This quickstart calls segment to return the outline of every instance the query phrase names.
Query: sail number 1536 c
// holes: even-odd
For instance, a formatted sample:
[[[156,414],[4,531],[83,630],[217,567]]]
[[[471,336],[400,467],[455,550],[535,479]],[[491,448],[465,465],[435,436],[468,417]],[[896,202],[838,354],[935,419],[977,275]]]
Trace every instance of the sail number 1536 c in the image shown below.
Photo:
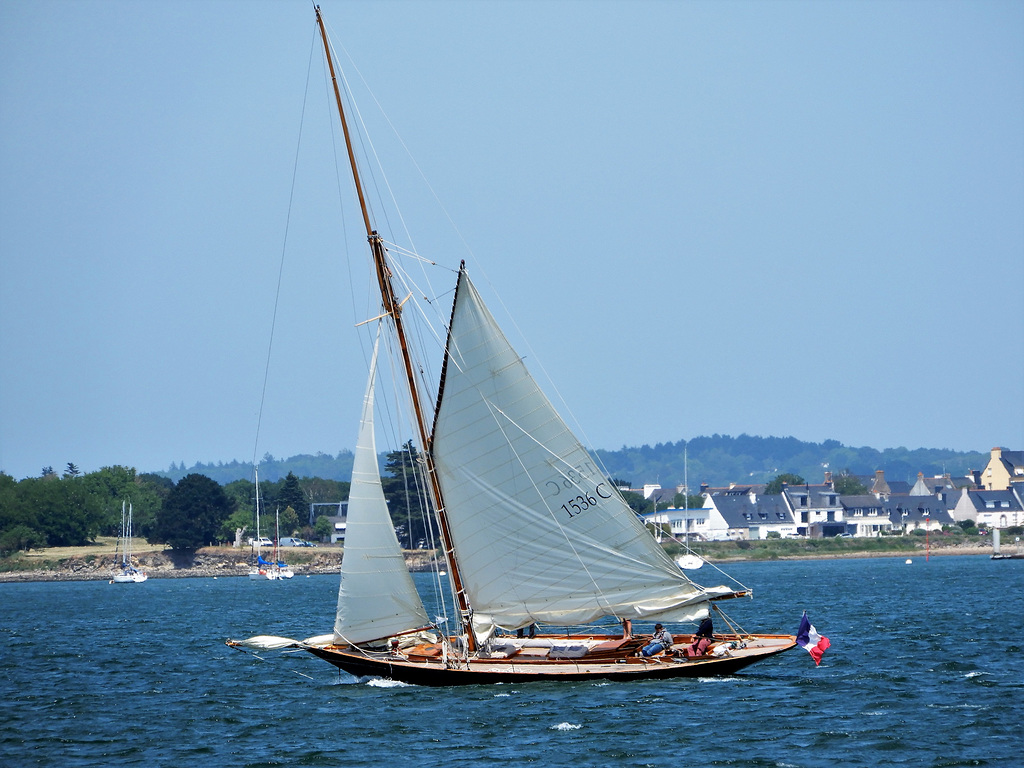
[[[566,512],[570,518],[577,516],[591,507],[598,504],[597,496],[603,499],[611,498],[611,494],[607,492],[604,481],[597,484],[592,492],[582,493],[569,500],[568,502],[561,505],[561,509]]]
[[[578,515],[599,503],[597,498],[606,499],[611,498],[611,494],[605,482],[600,482],[595,485],[592,490],[584,490],[580,486],[581,481],[594,474],[593,468],[588,461],[583,464],[566,472],[559,471],[562,476],[561,481],[551,480],[547,481],[546,486],[552,491],[552,495],[559,495],[568,489],[580,492],[561,505],[561,509],[571,518]]]

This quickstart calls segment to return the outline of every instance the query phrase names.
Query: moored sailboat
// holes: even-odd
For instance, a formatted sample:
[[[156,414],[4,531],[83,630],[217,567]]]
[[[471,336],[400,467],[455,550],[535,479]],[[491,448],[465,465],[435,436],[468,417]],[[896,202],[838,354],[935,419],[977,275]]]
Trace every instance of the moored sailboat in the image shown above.
[[[499,327],[462,264],[458,269],[434,411],[428,415],[393,276],[389,253],[366,208],[327,34],[317,7],[317,21],[332,81],[381,300],[381,320],[391,333],[411,412],[451,591],[455,625],[429,620],[404,564],[380,486],[373,446],[373,393],[377,351],[370,372],[353,475],[334,633],[304,640],[259,636],[228,644],[245,648],[300,647],[356,676],[380,676],[417,684],[434,685],[610,678],[624,680],[729,674],[795,646],[792,635],[750,634],[731,628],[696,658],[680,652],[695,639],[693,631],[674,633],[675,644],[656,657],[638,653],[647,640],[632,633],[632,622],[692,623],[707,617],[716,601],[749,595],[749,590],[695,585],[652,536],[553,407]]]
[[[111,583],[142,583],[148,579],[148,575],[136,566],[134,556],[132,552],[133,526],[132,505],[123,501],[120,531],[116,548],[116,553],[120,553],[121,561],[111,579]]]
[[[276,531],[273,546],[272,560],[269,561],[263,558],[261,550],[263,538],[260,533],[260,496],[258,474],[258,470],[255,470],[255,519],[256,535],[253,543],[255,559],[248,573],[250,580],[263,581],[274,581],[293,578],[294,573],[286,564],[279,559],[278,545],[280,540],[279,531],[279,514],[276,515]]]

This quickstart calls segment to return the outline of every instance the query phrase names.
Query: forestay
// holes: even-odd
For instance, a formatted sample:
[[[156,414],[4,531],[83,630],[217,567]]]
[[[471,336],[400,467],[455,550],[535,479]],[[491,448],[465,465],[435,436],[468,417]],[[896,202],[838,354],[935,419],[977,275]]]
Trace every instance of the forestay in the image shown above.
[[[334,629],[335,642],[357,644],[386,638],[394,634],[424,627],[429,621],[406,564],[390,518],[382,488],[376,454],[373,416],[378,341],[374,347],[354,461],[349,500],[342,571]]]
[[[603,616],[689,621],[706,614],[709,595],[730,593],[727,587],[704,589],[691,583],[648,532],[556,412],[501,331],[463,269],[460,273],[448,338],[442,386],[433,433],[433,455],[442,489],[457,560],[479,633],[490,624],[512,629],[536,622],[560,624],[585,623]]]

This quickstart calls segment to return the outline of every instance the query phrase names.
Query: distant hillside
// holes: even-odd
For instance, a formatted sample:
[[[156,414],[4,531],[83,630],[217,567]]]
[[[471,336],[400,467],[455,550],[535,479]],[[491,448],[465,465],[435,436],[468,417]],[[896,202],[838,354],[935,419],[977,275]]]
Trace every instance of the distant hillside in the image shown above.
[[[276,459],[268,453],[259,464],[260,479],[275,482],[291,472],[300,478],[311,477],[348,482],[351,478],[354,455],[351,451],[341,451],[336,456],[320,453],[315,455],[301,454],[285,459]],[[205,475],[222,485],[241,479],[252,479],[254,476],[252,463],[235,461],[228,463],[220,462],[216,464],[197,463],[190,467],[172,464],[168,471],[152,473],[170,479],[176,483],[185,476],[193,473]]]
[[[796,473],[810,482],[822,482],[826,471],[837,473],[846,470],[855,475],[873,475],[876,470],[884,470],[887,480],[906,480],[912,484],[920,471],[927,477],[947,473],[955,478],[964,477],[969,470],[985,468],[989,458],[987,453],[922,448],[916,449],[897,448],[880,451],[869,447],[851,448],[831,439],[821,443],[806,442],[791,438],[716,435],[684,441],[610,451],[595,451],[613,478],[631,481],[635,488],[645,483],[658,483],[664,487],[683,484],[685,475],[694,490],[702,483],[720,487],[733,483],[765,483],[782,473]]]
[[[810,482],[821,482],[827,470],[837,473],[845,469],[856,475],[871,475],[878,469],[884,470],[887,479],[915,482],[918,471],[930,476],[948,473],[955,478],[963,478],[971,469],[984,469],[990,456],[986,453],[921,448],[917,449],[896,448],[879,451],[869,447],[851,448],[831,439],[819,444],[791,438],[715,435],[672,443],[627,447],[614,451],[599,449],[595,452],[613,478],[630,481],[635,487],[652,482],[668,487],[683,483],[685,475],[693,489],[704,483],[714,486],[724,486],[730,483],[765,483],[782,473],[799,474]],[[260,478],[274,481],[292,472],[298,477],[314,477],[342,481],[350,480],[353,458],[352,451],[341,451],[336,456],[300,454],[283,460],[267,455],[260,464]],[[251,462],[233,461],[229,463],[196,464],[191,467],[172,465],[168,472],[155,472],[176,482],[189,473],[201,473],[222,484],[253,477]]]

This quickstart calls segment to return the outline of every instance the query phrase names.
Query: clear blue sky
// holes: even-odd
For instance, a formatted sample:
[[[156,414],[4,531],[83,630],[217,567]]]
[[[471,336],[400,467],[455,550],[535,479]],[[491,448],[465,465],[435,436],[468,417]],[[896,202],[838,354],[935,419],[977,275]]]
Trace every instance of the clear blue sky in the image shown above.
[[[428,195],[403,189],[423,182],[386,138],[379,147],[419,250],[450,265],[466,257],[486,299],[507,308],[529,346],[528,365],[542,364],[594,447],[613,449],[717,433],[833,439],[853,446],[1024,449],[1024,2],[347,2],[323,1],[335,43],[345,46],[460,233],[458,238]],[[297,148],[316,137],[324,86],[316,51],[302,145],[298,142],[315,21],[309,2],[39,1],[0,3],[0,469],[20,479],[73,461],[85,472],[120,463],[146,471],[193,463],[353,448],[365,367],[352,330],[354,292],[333,219],[315,201],[339,196],[335,178],[303,186],[309,162],[296,164]],[[286,249],[286,264],[260,441],[255,436],[279,264]]]

